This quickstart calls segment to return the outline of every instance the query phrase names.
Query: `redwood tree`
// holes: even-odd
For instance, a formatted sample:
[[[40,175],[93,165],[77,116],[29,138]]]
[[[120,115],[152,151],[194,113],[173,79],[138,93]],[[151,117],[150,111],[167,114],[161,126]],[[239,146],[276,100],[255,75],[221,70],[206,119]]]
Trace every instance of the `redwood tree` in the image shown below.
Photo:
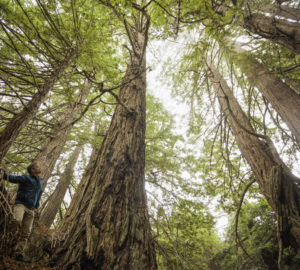
[[[44,208],[39,220],[41,222],[47,227],[50,227],[53,222],[58,211],[62,203],[66,193],[73,179],[74,169],[74,168],[79,157],[80,152],[83,148],[83,144],[78,143],[73,152],[68,159],[68,162],[66,166],[64,171],[60,177],[59,183],[57,185],[54,191],[48,200],[46,207]]]
[[[2,30],[1,37],[1,52],[0,56],[1,60],[1,80],[3,81],[4,89],[9,89],[14,91],[19,100],[18,112],[13,112],[13,116],[8,122],[0,134],[0,164],[20,132],[35,116],[40,106],[46,99],[48,94],[53,88],[63,73],[70,65],[73,59],[77,56],[81,41],[73,42],[63,37],[57,24],[59,15],[48,11],[46,6],[39,1],[39,5],[24,4],[19,1],[10,3],[6,2],[1,3],[1,8],[3,8],[3,17],[1,14],[0,26]],[[30,97],[29,101],[22,98],[24,93]],[[48,33],[47,40],[44,36],[43,33]]]
[[[73,126],[73,122],[78,118],[83,105],[86,100],[92,86],[92,83],[86,79],[82,88],[78,95],[76,102],[73,105],[70,101],[67,105],[67,107],[58,122],[54,125],[52,129],[51,134],[44,144],[41,151],[35,156],[34,160],[39,162],[42,171],[41,176],[44,182],[45,187],[52,172],[56,162],[60,155],[62,151],[68,136]]]
[[[73,59],[77,52],[77,48],[73,48],[62,61],[58,64],[49,77],[38,89],[36,93],[20,112],[15,115],[0,134],[0,162],[2,161],[9,149],[12,144],[17,137],[23,127],[34,117],[43,101],[46,99],[47,95],[54,85],[58,80],[64,71],[69,65],[71,60]]]
[[[276,3],[272,5],[259,5],[259,10],[265,12],[272,14],[274,16],[279,16],[284,18],[287,19],[298,21],[300,21],[300,12],[298,8],[293,8],[286,5],[281,5],[277,3]]]
[[[238,54],[238,64],[242,70],[246,75],[251,83],[254,84],[263,95],[270,103],[279,114],[285,122],[298,142],[300,144],[300,95],[293,90],[285,83],[272,72],[270,71],[255,59],[253,55],[245,56],[245,52],[238,43],[235,42],[234,49]]]
[[[56,254],[56,259],[62,267],[86,269],[156,269],[156,263],[153,242],[151,234],[146,200],[144,171],[145,165],[145,126],[146,60],[145,55],[150,23],[150,18],[145,9],[134,3],[131,7],[132,12],[127,18],[124,11],[120,13],[120,7],[111,5],[108,0],[104,3],[111,8],[125,27],[131,46],[129,59],[118,97],[118,102],[109,129],[101,147],[94,170],[90,177],[96,179],[92,196],[85,203],[81,204],[73,223],[70,228],[69,233],[61,248]]]
[[[92,174],[97,163],[97,159],[99,154],[99,150],[100,150],[98,146],[94,145],[89,160],[88,164],[86,167],[83,175],[78,186],[69,206],[61,223],[60,224],[59,229],[64,233],[68,232],[72,223],[75,219],[77,215],[81,205],[85,205],[90,199],[92,195],[94,188],[96,178],[91,178],[91,174]]]
[[[272,208],[276,211],[277,217],[277,231],[282,252],[282,247],[292,245],[296,250],[299,255],[300,248],[300,208],[299,199],[300,191],[297,185],[300,179],[295,176],[291,172],[280,158],[276,150],[271,141],[268,137],[257,134],[251,125],[247,117],[236,100],[222,76],[212,63],[208,61],[208,66],[210,73],[209,78],[218,98],[222,111],[226,116],[227,120],[236,139],[240,151],[251,167],[258,183],[261,191]],[[281,257],[279,254],[279,263],[281,266]]]
[[[252,34],[255,34],[281,45],[298,54],[300,53],[300,23],[295,21],[299,19],[300,13],[299,9],[276,5],[278,4],[268,5],[260,5],[253,8],[248,2],[247,5],[241,13],[243,17],[237,20],[237,24],[239,25]],[[227,13],[231,13],[229,16],[233,17],[232,12],[228,12],[234,8],[227,6],[224,4],[213,4],[212,7],[216,13],[224,17],[227,16]],[[266,16],[267,12],[271,16]],[[278,18],[279,15],[283,18]]]
[[[281,45],[293,51],[298,54],[300,54],[300,24],[298,23],[282,19],[278,19],[274,17],[267,17],[266,15],[255,13],[245,17],[241,24],[245,29],[253,33],[268,39]]]

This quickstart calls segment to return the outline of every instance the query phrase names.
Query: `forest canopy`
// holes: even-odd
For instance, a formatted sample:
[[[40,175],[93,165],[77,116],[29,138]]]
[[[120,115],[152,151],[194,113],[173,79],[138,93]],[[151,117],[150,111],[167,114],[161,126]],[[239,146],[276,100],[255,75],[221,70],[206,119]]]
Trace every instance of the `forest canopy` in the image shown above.
[[[166,0],[0,0],[0,237],[0,265],[7,269],[147,269],[151,270],[290,269],[300,269],[300,167],[300,6],[298,1]],[[29,201],[28,195],[21,197],[23,191],[34,195],[35,207],[24,206],[24,215],[16,228],[16,208]],[[23,228],[29,212],[32,222],[25,238]],[[40,200],[37,193],[38,180],[42,182]],[[17,252],[22,241],[22,250]]]

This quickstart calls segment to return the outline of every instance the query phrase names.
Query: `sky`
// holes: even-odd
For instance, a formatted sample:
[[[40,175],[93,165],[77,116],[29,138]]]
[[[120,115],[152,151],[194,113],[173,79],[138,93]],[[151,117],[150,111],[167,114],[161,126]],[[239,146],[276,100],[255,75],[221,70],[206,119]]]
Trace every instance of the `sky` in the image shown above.
[[[150,41],[148,46],[147,59],[147,65],[150,66],[151,70],[147,75],[147,91],[160,100],[165,108],[174,116],[176,133],[182,135],[186,138],[187,137],[186,133],[188,128],[189,105],[178,101],[172,96],[172,90],[171,86],[167,84],[165,76],[163,75],[164,63],[170,58],[178,57],[185,46],[185,37],[183,36],[176,41],[172,40],[156,41]],[[225,230],[228,224],[228,215],[224,212],[220,211],[216,211],[217,198],[215,198],[209,206],[210,211],[216,219],[216,227],[219,237],[224,238]],[[200,179],[195,179],[200,182],[203,181]],[[189,180],[189,177],[185,178]]]

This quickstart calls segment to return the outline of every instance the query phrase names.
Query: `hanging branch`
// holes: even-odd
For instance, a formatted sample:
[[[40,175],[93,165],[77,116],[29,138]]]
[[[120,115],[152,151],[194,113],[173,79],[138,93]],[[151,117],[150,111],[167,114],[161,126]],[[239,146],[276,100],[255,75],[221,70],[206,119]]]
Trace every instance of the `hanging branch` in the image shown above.
[[[220,82],[219,81],[219,85],[222,90],[224,94],[225,95],[221,98],[224,98],[227,104],[227,108],[230,114],[238,126],[248,133],[249,134],[256,137],[266,140],[270,139],[266,136],[253,132],[242,125],[240,123],[234,114],[231,108],[228,97],[225,93]]]
[[[247,252],[244,247],[240,239],[238,232],[238,222],[239,216],[244,199],[245,196],[248,190],[255,181],[256,183],[256,180],[254,178],[252,181],[248,183],[243,192],[241,197],[237,211],[235,217],[235,223],[234,228],[236,237],[236,241],[237,243],[241,248],[245,254],[251,261],[253,260]]]
[[[110,88],[106,89],[104,89],[104,82],[100,82],[100,83],[93,80],[91,76],[86,72],[85,71],[83,72],[88,79],[93,83],[97,85],[101,93],[95,97],[87,104],[85,109],[82,112],[78,118],[71,123],[71,125],[73,125],[81,119],[88,110],[89,106],[95,105],[95,101],[99,98],[104,94],[108,92],[109,93],[113,96],[114,96],[118,103],[122,105],[129,114],[133,114],[136,112],[135,111],[129,108],[121,101],[117,95],[113,92],[112,91],[123,87],[127,85],[140,76],[150,68],[145,68],[147,69],[142,70],[137,74],[129,80],[126,81],[120,84]]]

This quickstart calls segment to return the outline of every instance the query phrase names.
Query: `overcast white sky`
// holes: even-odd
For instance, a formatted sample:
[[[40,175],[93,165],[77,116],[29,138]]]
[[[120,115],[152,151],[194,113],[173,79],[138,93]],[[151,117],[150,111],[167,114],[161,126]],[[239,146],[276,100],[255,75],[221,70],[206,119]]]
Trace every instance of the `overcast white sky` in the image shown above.
[[[176,123],[176,133],[183,135],[185,137],[188,126],[189,105],[177,101],[171,96],[172,89],[166,84],[166,79],[163,75],[163,66],[169,57],[173,58],[178,56],[185,46],[185,38],[183,37],[177,41],[168,40],[162,41],[150,41],[148,46],[147,61],[147,65],[151,67],[152,71],[148,72],[147,77],[147,89],[149,93],[153,95],[161,101],[166,109],[173,115]],[[216,217],[216,228],[220,237],[223,237],[226,228],[228,224],[228,217],[226,213],[218,211],[215,208],[217,202],[217,198],[214,203],[210,204],[209,208],[211,213]],[[200,178],[199,183],[202,181]]]
[[[181,118],[184,117],[188,112],[188,106],[185,104],[176,102],[174,98],[171,97],[171,93],[172,89],[169,88],[165,80],[167,79],[162,76],[163,70],[163,64],[167,61],[169,57],[176,57],[179,53],[180,49],[185,45],[179,42],[171,41],[165,40],[167,41],[150,41],[148,47],[147,60],[147,64],[151,67],[152,71],[148,72],[147,77],[147,90],[156,97],[163,103],[165,108],[170,111],[174,116],[180,126]]]

